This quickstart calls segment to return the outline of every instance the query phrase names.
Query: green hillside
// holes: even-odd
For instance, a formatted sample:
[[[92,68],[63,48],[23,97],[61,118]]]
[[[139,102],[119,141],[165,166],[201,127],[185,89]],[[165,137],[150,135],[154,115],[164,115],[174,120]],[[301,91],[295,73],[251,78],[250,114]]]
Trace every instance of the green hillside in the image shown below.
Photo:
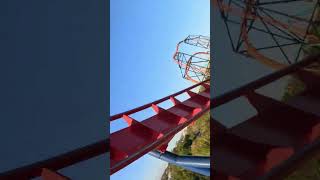
[[[192,126],[187,127],[186,134],[178,141],[176,146],[173,150],[174,153],[180,155],[189,155],[210,156],[210,129],[209,112],[207,112],[195,122],[196,123]],[[161,179],[162,180],[169,180],[169,173],[171,177],[171,180],[208,180],[211,178],[197,174],[174,165],[168,165]]]

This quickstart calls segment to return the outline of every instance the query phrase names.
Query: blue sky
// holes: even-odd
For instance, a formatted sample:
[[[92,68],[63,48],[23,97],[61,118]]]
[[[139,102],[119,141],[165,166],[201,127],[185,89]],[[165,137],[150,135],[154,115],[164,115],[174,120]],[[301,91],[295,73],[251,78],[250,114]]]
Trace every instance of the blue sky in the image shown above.
[[[192,84],[182,78],[177,65],[173,62],[172,57],[177,43],[182,40],[190,34],[194,34],[209,35],[210,29],[209,19],[210,15],[209,0],[178,0],[174,1],[170,0],[140,0],[136,1],[128,0],[111,0],[111,10],[110,14],[111,28],[110,33],[111,43],[110,92],[110,111],[111,115],[115,114],[140,106],[176,92],[191,85]],[[146,155],[145,156],[111,176],[111,180],[125,179],[129,180],[138,179],[147,179],[149,180],[158,179],[162,173],[166,163]],[[123,127],[125,124],[117,123],[112,123],[110,127],[112,131]]]

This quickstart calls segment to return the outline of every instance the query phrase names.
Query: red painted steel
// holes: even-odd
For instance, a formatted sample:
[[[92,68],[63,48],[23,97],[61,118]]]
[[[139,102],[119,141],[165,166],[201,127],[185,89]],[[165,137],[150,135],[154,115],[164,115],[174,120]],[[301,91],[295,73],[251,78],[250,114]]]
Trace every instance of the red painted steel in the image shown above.
[[[20,180],[29,179],[42,176],[41,177],[49,180],[50,179],[67,178],[55,171],[78,163],[100,155],[110,151],[112,166],[116,161],[118,166],[111,169],[111,173],[125,166],[123,162],[128,164],[152,150],[156,148],[161,151],[165,151],[168,143],[175,134],[197,119],[205,112],[209,110],[210,102],[209,85],[205,84],[210,81],[208,80],[192,86],[166,97],[140,107],[115,115],[110,118],[110,122],[122,118],[128,123],[129,127],[112,134],[110,138],[113,139],[111,145],[109,145],[109,139],[103,140],[98,142],[54,157],[1,173],[0,174],[0,179],[4,179],[13,180],[18,179]],[[157,115],[142,122],[137,121],[129,116],[132,114],[141,111],[149,107],[153,108]],[[168,109],[163,109],[158,106],[158,104],[168,100],[170,101],[175,105]],[[187,92],[191,97],[185,101],[181,102],[175,97]],[[191,91],[194,88],[200,87],[200,85],[208,89],[198,94]],[[129,146],[120,143],[126,142],[127,142]],[[121,142],[114,141],[115,140],[119,140],[120,137]]]
[[[172,95],[166,97],[148,104],[123,113],[121,113],[111,117],[111,121],[124,119],[127,123],[128,127],[115,132],[110,135],[110,146],[111,174],[112,174],[128,165],[150,151],[156,149],[161,151],[165,151],[167,144],[175,134],[193,122],[203,114],[209,110],[210,106],[210,86],[207,84],[209,80],[197,84]],[[129,116],[132,114],[141,111],[151,107],[155,111],[155,115],[140,122]],[[171,101],[173,105],[172,108],[164,109],[157,105],[165,101]],[[177,100],[176,96],[183,94],[184,93],[189,94],[190,98],[183,101]],[[201,85],[206,89],[201,92],[197,93],[190,91],[194,88],[200,87]]]
[[[43,179],[44,180],[71,180],[71,179],[67,177],[62,175],[59,173],[52,171],[48,169],[44,168],[42,171],[41,176]]]
[[[212,107],[215,108],[239,97],[243,97],[247,98],[250,104],[259,112],[254,116],[239,124],[230,128],[225,127],[215,119],[211,118],[212,131],[213,137],[213,147],[212,152],[214,163],[213,161],[211,177],[217,180],[243,179],[244,180],[265,177],[275,168],[280,167],[284,164],[288,167],[287,160],[293,158],[298,155],[308,146],[320,142],[320,117],[317,113],[320,111],[319,107],[314,109],[306,109],[303,104],[292,104],[289,102],[281,102],[257,93],[256,94],[255,90],[290,73],[294,73],[307,83],[307,89],[300,95],[307,96],[311,96],[320,103],[320,77],[302,69],[313,62],[320,60],[318,56],[313,56],[296,64],[255,81],[219,97],[212,99]]]
[[[231,128],[225,130],[220,134],[215,134],[213,157],[214,161],[213,166],[214,174],[218,173],[220,177],[223,173],[225,178],[244,179],[254,179],[264,175],[272,169],[294,155],[305,146],[314,142],[319,137],[320,133],[319,129],[320,125],[319,117],[315,115],[307,113],[274,100],[269,99],[261,95],[256,94],[256,97],[249,98],[258,111],[257,115],[242,123]],[[221,179],[213,175],[214,179]]]
[[[302,69],[320,59],[318,54],[293,65],[257,80],[235,90],[215,98],[210,98],[210,92],[209,80],[192,86],[169,96],[145,105],[111,117],[111,121],[123,119],[128,123],[129,127],[111,134],[111,145],[108,146],[109,140],[104,140],[46,160],[5,172],[0,174],[0,179],[28,179],[41,176],[45,178],[68,178],[55,172],[53,172],[110,151],[111,155],[111,174],[122,168],[153,149],[165,149],[168,142],[174,135],[194,121],[210,109],[210,99],[212,104],[211,108],[215,108],[241,96],[245,96],[258,112],[257,115],[242,123],[231,128],[227,128],[211,117],[211,130],[213,147],[211,151],[214,160],[211,176],[216,180],[229,179],[254,179],[258,176],[268,176],[273,177],[281,171],[285,171],[290,162],[295,162],[305,154],[320,148],[320,123],[319,108],[312,109],[314,102],[307,99],[320,100],[320,77]],[[254,92],[257,89],[286,75],[294,73],[306,83],[306,90],[297,96],[297,100],[282,102],[275,100]],[[140,122],[129,116],[150,107],[158,114]],[[172,101],[173,107],[166,109],[159,108],[158,104],[168,100]],[[184,101],[179,101],[175,97],[183,93],[188,93],[190,98]],[[204,85],[205,91],[197,93],[192,92],[191,89]]]
[[[89,159],[106,153],[109,151],[109,139],[107,139],[77,149],[42,161],[37,162],[5,172],[0,173],[0,179],[7,180],[27,180],[38,177],[43,175],[43,173],[47,174],[48,170],[56,171]],[[45,167],[47,170],[44,170]]]

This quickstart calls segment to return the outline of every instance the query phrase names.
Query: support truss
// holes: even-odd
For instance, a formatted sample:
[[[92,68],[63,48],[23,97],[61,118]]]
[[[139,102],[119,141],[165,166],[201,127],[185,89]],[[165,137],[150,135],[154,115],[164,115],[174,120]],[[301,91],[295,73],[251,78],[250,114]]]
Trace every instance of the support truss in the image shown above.
[[[305,54],[304,52],[312,45],[320,43],[319,35],[318,31],[319,27],[319,0],[308,1],[306,0],[214,0],[214,4],[219,8],[221,16],[224,22],[232,47],[234,51],[243,55],[251,57],[264,64],[272,68],[277,69],[283,68],[300,60]]]
[[[190,35],[182,41],[179,42],[176,48],[176,52],[174,54],[173,59],[178,65],[182,75],[182,77],[195,83],[201,82],[206,79],[210,78],[210,38],[206,36],[198,35]]]

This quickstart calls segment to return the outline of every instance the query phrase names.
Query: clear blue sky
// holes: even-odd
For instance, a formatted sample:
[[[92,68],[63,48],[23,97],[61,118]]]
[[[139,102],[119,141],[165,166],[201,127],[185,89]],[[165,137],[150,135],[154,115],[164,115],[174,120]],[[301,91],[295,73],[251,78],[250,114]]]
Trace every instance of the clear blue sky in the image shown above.
[[[111,115],[125,111],[161,98],[168,95],[176,92],[191,85],[192,84],[182,78],[177,65],[173,62],[172,57],[177,43],[186,37],[190,34],[199,34],[208,36],[210,31],[209,27],[210,11],[209,0],[178,0],[174,1],[170,0],[140,0],[136,1],[128,0],[111,0],[111,30],[110,34],[111,42],[111,65],[110,72],[111,76],[110,85],[110,111]],[[124,179],[129,180],[144,179],[149,180],[158,179],[159,175],[163,172],[164,163],[147,155],[111,176],[112,180]],[[121,128],[125,124],[113,123],[110,125],[111,131]]]

